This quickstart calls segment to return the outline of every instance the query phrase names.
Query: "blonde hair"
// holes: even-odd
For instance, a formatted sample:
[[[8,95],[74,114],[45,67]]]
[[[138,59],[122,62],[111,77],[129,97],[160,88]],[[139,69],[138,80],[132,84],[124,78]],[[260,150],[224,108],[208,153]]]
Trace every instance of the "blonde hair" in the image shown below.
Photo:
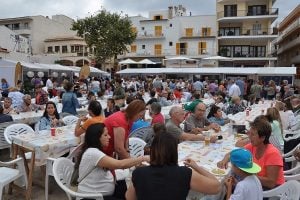
[[[279,111],[275,107],[271,107],[267,109],[267,110],[266,116],[271,123],[273,120],[277,120],[279,122],[281,130],[282,135],[283,134],[283,130],[282,123]]]

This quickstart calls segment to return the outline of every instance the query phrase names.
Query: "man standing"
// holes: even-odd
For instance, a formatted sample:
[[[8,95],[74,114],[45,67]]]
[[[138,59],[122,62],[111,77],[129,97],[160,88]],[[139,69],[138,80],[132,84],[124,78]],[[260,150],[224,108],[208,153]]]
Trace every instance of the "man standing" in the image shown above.
[[[239,87],[235,82],[234,80],[233,83],[229,89],[229,94],[228,92],[229,97],[238,96],[242,95],[241,94],[241,91]]]
[[[53,82],[51,76],[49,76],[46,82],[46,86],[48,91],[49,97],[52,98],[53,96]]]

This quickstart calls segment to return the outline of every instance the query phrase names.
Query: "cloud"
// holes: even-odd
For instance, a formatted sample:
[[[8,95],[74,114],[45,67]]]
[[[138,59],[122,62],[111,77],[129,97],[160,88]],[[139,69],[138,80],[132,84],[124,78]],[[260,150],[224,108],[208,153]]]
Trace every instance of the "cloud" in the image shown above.
[[[165,10],[170,6],[176,6],[180,4],[184,6],[187,10],[187,13],[192,12],[192,15],[199,15],[216,14],[216,0],[150,0],[146,1],[140,0],[1,0],[0,13],[0,18],[4,18],[39,15],[49,16],[57,14],[63,14],[75,19],[79,17],[82,18],[90,15],[101,9],[101,5],[108,11],[120,13],[122,11],[130,16],[135,16],[139,14],[147,17],[149,12],[155,10]],[[279,8],[279,20],[286,16],[289,12],[299,4],[299,0],[277,0],[274,6]]]

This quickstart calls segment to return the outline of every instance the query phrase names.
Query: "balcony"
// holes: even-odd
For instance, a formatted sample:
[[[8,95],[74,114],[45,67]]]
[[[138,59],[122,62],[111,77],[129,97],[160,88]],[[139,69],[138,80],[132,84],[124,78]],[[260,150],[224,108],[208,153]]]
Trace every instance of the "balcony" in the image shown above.
[[[279,54],[283,53],[283,52],[288,50],[296,46],[300,46],[300,37],[298,37],[294,39],[285,44],[280,44],[277,52]]]
[[[270,52],[262,49],[261,50],[257,49],[254,49],[257,47],[252,47],[251,51],[247,50],[240,50],[236,51],[224,49],[220,49],[220,50],[218,53],[219,56],[228,57],[233,59],[234,60],[246,61],[247,60],[277,60],[277,57],[273,55],[272,54],[270,50]],[[230,48],[233,49],[233,47]]]
[[[221,22],[231,21],[235,20],[236,21],[248,19],[252,19],[256,20],[268,18],[275,20],[278,16],[278,8],[270,8],[272,9],[268,9],[264,10],[262,9],[258,11],[254,11],[250,9],[246,10],[232,10],[231,12],[227,12],[221,11],[217,13],[217,20]]]
[[[138,32],[137,35],[136,40],[152,39],[165,39],[164,33],[163,33],[160,31],[152,32],[145,31],[141,32]]]
[[[200,39],[204,38],[202,39],[215,38],[216,36],[217,35],[213,32],[212,32],[209,34],[202,33],[202,31],[198,31],[200,32],[196,32],[190,35],[189,34],[185,34],[181,37],[179,38],[180,40],[185,39]]]
[[[281,42],[281,41],[291,33],[299,28],[300,28],[300,17],[299,19],[295,21],[291,24],[283,31],[280,34],[277,40],[277,43]]]
[[[142,50],[135,52],[129,52],[125,53],[122,55],[118,55],[118,60],[119,58],[132,57],[163,57],[168,56],[168,57],[172,56],[176,56],[180,55],[197,58],[208,57],[206,56],[214,55],[215,53],[215,49],[205,48],[177,48],[179,49],[173,48],[169,48],[167,49],[162,49]]]

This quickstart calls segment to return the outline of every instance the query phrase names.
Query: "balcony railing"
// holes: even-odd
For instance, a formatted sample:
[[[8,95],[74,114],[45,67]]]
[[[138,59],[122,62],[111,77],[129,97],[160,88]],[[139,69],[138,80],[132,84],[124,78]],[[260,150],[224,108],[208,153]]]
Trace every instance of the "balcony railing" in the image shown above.
[[[270,8],[272,9],[268,9],[264,10],[264,9],[259,10],[255,10],[255,12],[253,9],[243,10],[234,10],[234,9],[229,12],[227,12],[221,11],[217,13],[217,18],[232,17],[237,17],[254,16],[278,15],[278,8]]]
[[[211,33],[199,31],[196,31],[191,34],[188,34],[184,33],[182,37],[183,38],[190,38],[205,37],[214,37],[216,36],[215,32],[209,32]]]
[[[278,29],[274,27],[275,28],[262,29],[258,30],[250,29],[245,29],[239,28],[241,29],[226,27],[221,27],[219,31],[218,30],[218,35],[219,37],[226,36],[246,36],[263,35],[277,35],[278,33]],[[234,30],[229,30],[232,29]]]
[[[218,53],[219,56],[235,58],[257,58],[276,57],[274,54],[273,56],[271,51],[259,50],[251,52],[247,51],[242,51],[244,50],[233,52],[234,51],[229,52],[225,52],[221,50]]]
[[[162,34],[162,31],[156,31],[152,32],[154,31],[151,32],[145,31],[141,31],[137,33],[137,38],[135,39],[139,39],[154,38],[163,38],[165,37],[163,32]]]

